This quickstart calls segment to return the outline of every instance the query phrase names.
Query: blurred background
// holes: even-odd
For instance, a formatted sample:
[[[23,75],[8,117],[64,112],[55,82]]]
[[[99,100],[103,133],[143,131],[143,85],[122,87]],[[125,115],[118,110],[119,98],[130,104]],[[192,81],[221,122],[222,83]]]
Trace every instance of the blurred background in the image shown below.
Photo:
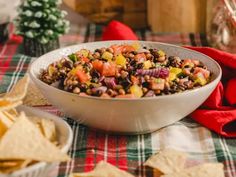
[[[118,20],[126,24],[135,29],[145,28],[150,27],[152,31],[157,32],[206,32],[209,25],[210,20],[212,17],[212,8],[217,4],[218,0],[151,0],[64,0],[64,5],[61,7],[70,12],[70,20],[76,20],[81,21],[81,19],[85,19],[99,24],[106,24],[113,19]],[[74,12],[70,10],[73,8]]]
[[[235,52],[232,48],[236,48],[235,40],[236,42],[236,10],[236,0],[63,0],[59,8],[68,12],[67,18],[70,22],[70,33],[76,33],[78,28],[89,24],[106,25],[112,20],[117,20],[126,24],[135,30],[149,30],[154,33],[192,33],[207,34],[208,41],[214,46],[223,49],[223,50]],[[23,0],[11,0],[11,3],[5,0],[0,0],[0,23],[4,28],[4,24],[12,21],[17,13],[15,9]],[[4,32],[3,28],[0,29],[0,34]],[[231,49],[227,49],[229,45]]]

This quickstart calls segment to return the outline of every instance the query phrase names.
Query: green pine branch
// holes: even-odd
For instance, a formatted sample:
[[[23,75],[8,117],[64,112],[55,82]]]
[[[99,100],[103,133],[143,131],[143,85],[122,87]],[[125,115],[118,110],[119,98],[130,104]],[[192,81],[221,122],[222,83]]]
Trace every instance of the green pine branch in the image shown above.
[[[69,22],[63,18],[67,15],[67,13],[58,9],[58,4],[61,2],[58,0],[26,0],[19,6],[18,11],[18,16],[15,20],[16,29],[17,29],[16,33],[24,37],[36,39],[39,43],[45,44],[49,42],[49,41],[57,38],[61,35],[66,33],[68,31],[69,27]]]

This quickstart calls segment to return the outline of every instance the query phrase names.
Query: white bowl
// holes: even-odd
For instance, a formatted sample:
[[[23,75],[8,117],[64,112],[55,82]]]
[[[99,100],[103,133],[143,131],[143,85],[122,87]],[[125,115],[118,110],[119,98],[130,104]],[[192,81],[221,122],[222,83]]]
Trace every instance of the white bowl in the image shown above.
[[[214,89],[220,80],[222,74],[220,66],[211,58],[201,53],[188,49],[164,43],[140,41],[140,44],[149,48],[158,48],[164,50],[169,55],[179,56],[181,58],[190,58],[197,59],[203,62],[213,74],[212,81],[208,84],[200,88],[176,94],[153,97],[149,98],[129,99],[114,98],[109,99],[94,97],[84,97],[55,88],[46,84],[40,80],[38,78],[41,69],[45,69],[51,63],[60,59],[63,55],[68,54],[83,48],[93,50],[97,48],[106,47],[115,44],[133,43],[135,41],[106,41],[104,42],[96,42],[80,44],[53,51],[42,56],[37,59],[31,64],[30,71],[30,76],[33,81],[49,101],[69,116],[78,121],[89,126],[107,131],[132,134],[135,133],[144,133],[153,131],[173,123],[185,117],[197,108],[204,102]]]
[[[58,136],[58,141],[61,146],[61,151],[65,153],[67,153],[72,143],[73,135],[71,127],[63,120],[60,118],[56,116],[42,111],[31,107],[24,106],[20,106],[16,109],[19,111],[23,111],[28,115],[40,117],[47,119],[53,120],[55,122],[57,134]],[[14,172],[10,174],[0,174],[0,177],[47,177],[50,171],[54,169],[59,163],[52,163],[40,162],[20,170]]]

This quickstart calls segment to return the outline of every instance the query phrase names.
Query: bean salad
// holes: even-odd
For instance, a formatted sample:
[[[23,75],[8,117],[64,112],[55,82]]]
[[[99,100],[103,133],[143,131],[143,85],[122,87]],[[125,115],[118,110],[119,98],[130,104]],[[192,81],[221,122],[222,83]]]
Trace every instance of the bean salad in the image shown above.
[[[211,73],[203,63],[197,59],[181,58],[177,56],[169,56],[161,49],[141,47],[137,42],[133,44],[113,45],[107,48],[103,47],[92,51],[86,49],[82,49],[63,58],[49,65],[46,69],[42,70],[39,76],[39,79],[48,84],[63,90],[84,96],[93,96],[107,98],[130,98],[153,97],[161,95],[168,95],[194,89],[205,85],[210,81]]]

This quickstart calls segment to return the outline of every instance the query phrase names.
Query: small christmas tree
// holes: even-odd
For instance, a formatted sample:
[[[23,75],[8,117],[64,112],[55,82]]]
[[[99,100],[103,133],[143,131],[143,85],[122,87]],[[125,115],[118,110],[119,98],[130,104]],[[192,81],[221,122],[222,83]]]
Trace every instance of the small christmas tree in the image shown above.
[[[66,20],[64,18],[67,13],[58,9],[58,6],[61,2],[61,0],[24,0],[24,2],[20,5],[18,9],[19,13],[18,17],[15,19],[16,29],[16,33],[24,37],[24,43],[25,53],[32,56],[39,56],[49,51],[59,47],[58,37],[63,34],[67,32],[69,28],[69,22]]]

